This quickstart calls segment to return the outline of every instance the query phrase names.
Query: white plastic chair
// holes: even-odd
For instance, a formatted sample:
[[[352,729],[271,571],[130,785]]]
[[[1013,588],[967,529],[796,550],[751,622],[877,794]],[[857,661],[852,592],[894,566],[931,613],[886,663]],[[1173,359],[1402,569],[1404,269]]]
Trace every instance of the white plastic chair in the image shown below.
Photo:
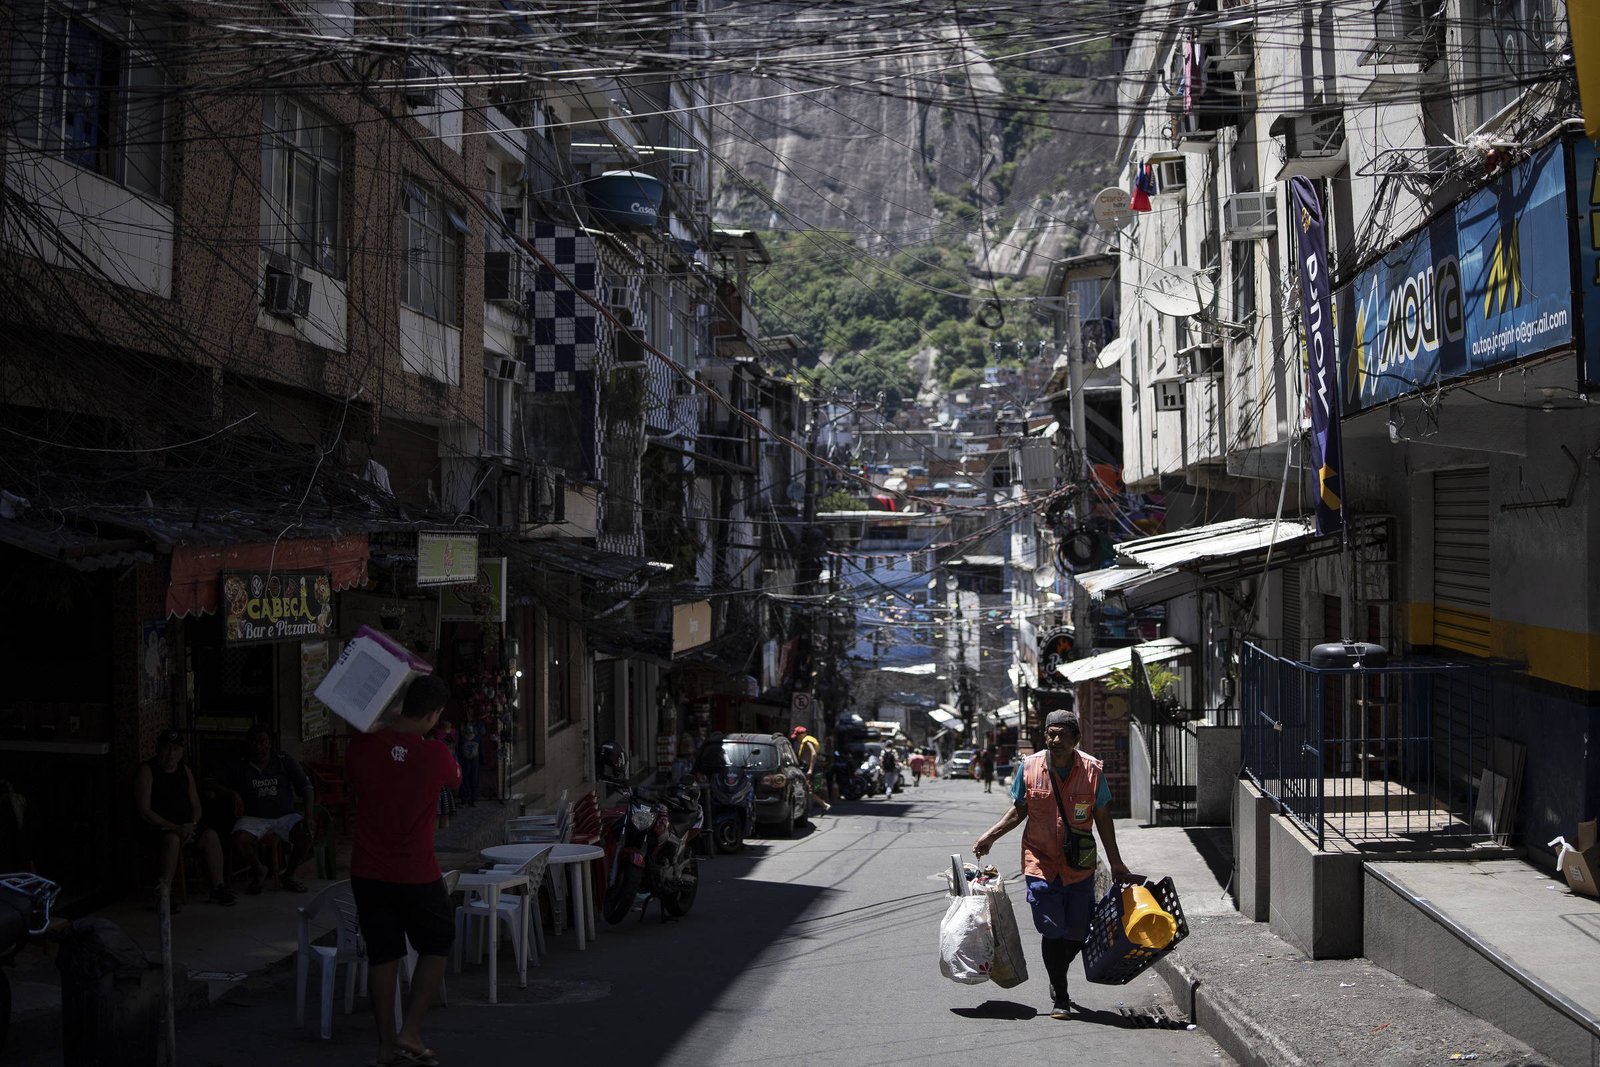
[[[497,895],[493,920],[503,925],[513,945],[519,973],[519,984],[525,984],[528,961],[538,964],[538,953],[545,949],[541,925],[533,915],[538,906],[538,890],[543,881],[548,862],[548,850],[542,850],[525,863],[518,865],[499,865],[477,877],[482,880],[495,875],[517,879],[521,892],[501,890]],[[455,913],[456,933],[454,968],[459,972],[464,951],[464,938],[477,920],[491,920],[488,896],[482,889],[472,884],[476,879],[468,875],[459,884],[468,897]],[[480,933],[476,958],[481,960],[487,924]]]
[[[302,1027],[305,1021],[305,1002],[310,966],[313,959],[318,961],[321,978],[321,1011],[320,1036],[327,1041],[331,1039],[333,993],[339,966],[346,965],[345,1014],[352,1014],[358,984],[364,991],[366,984],[368,964],[352,891],[348,880],[342,880],[326,887],[304,906],[298,907],[298,934],[296,1004],[296,1025]],[[331,909],[335,920],[335,945],[329,946],[312,944],[310,925],[326,909]]]

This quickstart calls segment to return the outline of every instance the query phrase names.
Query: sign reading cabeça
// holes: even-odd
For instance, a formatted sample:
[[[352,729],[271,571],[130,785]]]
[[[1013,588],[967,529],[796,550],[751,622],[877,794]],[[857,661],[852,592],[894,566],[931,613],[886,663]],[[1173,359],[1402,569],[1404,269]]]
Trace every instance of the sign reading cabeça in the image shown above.
[[[325,572],[229,572],[222,575],[222,598],[225,640],[230,643],[246,643],[325,638],[333,626],[331,576]]]

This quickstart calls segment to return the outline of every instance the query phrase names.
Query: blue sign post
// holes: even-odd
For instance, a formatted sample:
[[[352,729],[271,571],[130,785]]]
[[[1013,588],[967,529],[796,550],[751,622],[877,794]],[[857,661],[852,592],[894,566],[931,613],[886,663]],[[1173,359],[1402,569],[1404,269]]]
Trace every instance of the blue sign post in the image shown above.
[[[1574,339],[1570,220],[1563,144],[1545,148],[1442,213],[1341,290],[1341,349],[1348,354],[1345,394],[1348,411],[1360,411],[1431,386],[1570,344]]]

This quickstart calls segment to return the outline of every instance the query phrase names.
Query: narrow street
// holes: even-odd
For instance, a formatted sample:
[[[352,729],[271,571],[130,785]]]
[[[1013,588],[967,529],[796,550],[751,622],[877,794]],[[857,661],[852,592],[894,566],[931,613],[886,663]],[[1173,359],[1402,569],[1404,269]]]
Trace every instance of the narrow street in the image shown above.
[[[727,1065],[778,1062],[885,1064],[974,1055],[1009,1061],[1040,1056],[1049,1042],[1064,1058],[1101,1064],[1230,1064],[1205,1033],[1186,1029],[1164,986],[1148,972],[1126,987],[1088,985],[1074,963],[1072,996],[1088,1009],[1081,1018],[1055,1022],[1041,1011],[1049,1003],[1020,885],[1013,890],[1033,978],[1013,990],[953,984],[938,973],[937,928],[947,901],[940,873],[1002,809],[1002,794],[985,795],[976,781],[945,781],[844,805],[788,840],[760,836],[741,854],[703,862],[700,896],[686,919],[661,923],[658,910],[601,931],[598,942],[579,954],[571,932],[549,937],[550,951],[520,991],[507,954],[502,961],[499,1006],[487,1005],[483,965],[446,978],[450,1004],[431,1015],[426,1033],[442,1064],[482,1063],[486,1057],[571,1057],[614,1064]],[[371,1024],[361,1001],[354,1016],[336,1015],[332,1042],[317,1041],[312,1023],[298,1033],[292,1023],[293,971],[289,965],[257,978],[208,1011],[187,1017],[179,1033],[180,1062],[187,1065],[325,1064],[366,1062],[372,1049]],[[995,850],[1004,872],[1016,864],[1015,834]]]

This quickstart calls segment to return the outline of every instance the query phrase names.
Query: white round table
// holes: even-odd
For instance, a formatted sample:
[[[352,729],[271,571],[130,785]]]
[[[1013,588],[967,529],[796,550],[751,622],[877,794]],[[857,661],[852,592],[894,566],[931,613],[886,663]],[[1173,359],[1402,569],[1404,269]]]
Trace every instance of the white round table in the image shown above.
[[[549,865],[568,867],[569,889],[575,908],[578,948],[584,951],[587,941],[597,937],[596,919],[590,871],[590,862],[604,857],[604,849],[597,845],[577,844],[555,844],[532,842],[493,846],[482,850],[479,857],[489,863],[518,864],[526,862],[541,851],[549,850]]]

